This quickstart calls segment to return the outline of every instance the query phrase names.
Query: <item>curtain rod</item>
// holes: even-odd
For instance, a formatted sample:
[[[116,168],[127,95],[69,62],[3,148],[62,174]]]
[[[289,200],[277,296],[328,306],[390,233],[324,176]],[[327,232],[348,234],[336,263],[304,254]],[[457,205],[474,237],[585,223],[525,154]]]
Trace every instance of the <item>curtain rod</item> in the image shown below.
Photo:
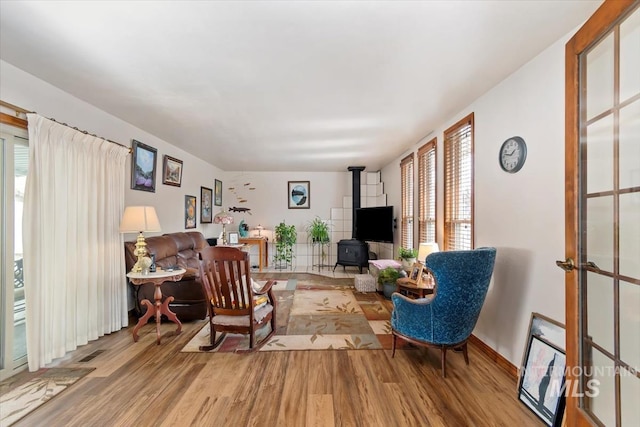
[[[130,154],[132,152],[132,148],[128,146],[122,144],[108,139],[78,128],[58,121],[53,118],[44,117],[54,122],[73,129],[84,134],[96,137],[102,139],[106,141],[123,147],[128,149]],[[4,101],[0,100],[0,105],[14,110],[17,116],[21,113],[25,114],[30,113],[38,113],[26,110]]]

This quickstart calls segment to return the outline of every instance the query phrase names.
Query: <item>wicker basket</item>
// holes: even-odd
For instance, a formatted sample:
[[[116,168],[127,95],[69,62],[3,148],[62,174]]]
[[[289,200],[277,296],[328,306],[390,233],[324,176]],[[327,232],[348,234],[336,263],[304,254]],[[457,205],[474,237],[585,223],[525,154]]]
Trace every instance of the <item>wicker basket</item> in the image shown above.
[[[376,280],[375,277],[369,274],[356,274],[354,281],[355,285],[355,289],[360,292],[376,292],[377,290]]]

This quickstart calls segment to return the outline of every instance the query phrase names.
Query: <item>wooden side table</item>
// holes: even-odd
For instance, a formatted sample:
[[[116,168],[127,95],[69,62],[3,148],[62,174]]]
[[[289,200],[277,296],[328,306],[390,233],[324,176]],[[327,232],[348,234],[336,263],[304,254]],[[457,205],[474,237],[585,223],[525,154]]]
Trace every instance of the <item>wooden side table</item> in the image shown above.
[[[434,290],[434,284],[433,280],[429,275],[429,279],[421,281],[419,285],[414,284],[409,278],[401,278],[396,281],[397,287],[397,292],[410,297],[419,298],[424,298],[428,295],[433,294]]]
[[[157,344],[160,345],[161,341],[160,326],[161,314],[165,314],[169,320],[177,324],[176,335],[180,334],[182,326],[176,315],[169,309],[169,305],[174,299],[173,295],[168,297],[162,302],[162,296],[161,284],[168,281],[179,281],[186,272],[186,269],[177,269],[172,271],[162,270],[152,273],[146,273],[148,274],[130,272],[126,275],[134,285],[141,285],[147,283],[152,283],[156,286],[154,294],[155,304],[146,299],[140,302],[148,308],[134,328],[132,333],[134,342],[138,341],[137,331],[147,323],[151,316],[155,315],[156,321]]]
[[[259,236],[255,237],[244,237],[239,239],[239,243],[245,244],[249,246],[253,245],[257,245],[259,248],[259,271],[262,272],[263,266],[268,268],[268,251],[267,238],[264,236]]]

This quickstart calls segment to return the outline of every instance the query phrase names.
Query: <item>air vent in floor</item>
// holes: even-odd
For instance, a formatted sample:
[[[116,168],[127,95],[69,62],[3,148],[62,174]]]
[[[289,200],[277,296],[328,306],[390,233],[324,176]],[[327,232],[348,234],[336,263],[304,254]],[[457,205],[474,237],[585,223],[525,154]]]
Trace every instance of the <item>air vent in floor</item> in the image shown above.
[[[98,350],[88,355],[79,361],[80,362],[87,362],[93,359],[106,351],[107,350]]]

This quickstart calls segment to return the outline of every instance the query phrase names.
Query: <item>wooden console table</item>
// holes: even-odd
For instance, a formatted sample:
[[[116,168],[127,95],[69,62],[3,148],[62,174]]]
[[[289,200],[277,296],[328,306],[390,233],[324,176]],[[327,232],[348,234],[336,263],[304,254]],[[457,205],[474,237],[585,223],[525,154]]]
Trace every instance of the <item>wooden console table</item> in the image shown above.
[[[146,299],[142,300],[141,304],[146,305],[147,309],[145,313],[139,320],[133,330],[133,336],[134,342],[138,341],[137,331],[147,323],[151,316],[155,315],[156,324],[157,344],[161,344],[160,323],[162,314],[165,314],[169,320],[177,324],[176,335],[180,334],[182,326],[176,315],[169,309],[169,305],[174,299],[173,295],[168,297],[162,303],[162,296],[161,284],[168,281],[179,281],[187,270],[183,269],[177,269],[172,271],[160,270],[156,272],[147,274],[130,272],[126,275],[134,285],[141,285],[147,283],[153,283],[155,287],[154,297],[155,301],[155,305]]]
[[[239,243],[249,245],[247,246],[257,245],[259,248],[259,271],[262,272],[263,266],[268,268],[268,250],[267,237],[262,236],[258,237],[249,237],[239,238]]]

